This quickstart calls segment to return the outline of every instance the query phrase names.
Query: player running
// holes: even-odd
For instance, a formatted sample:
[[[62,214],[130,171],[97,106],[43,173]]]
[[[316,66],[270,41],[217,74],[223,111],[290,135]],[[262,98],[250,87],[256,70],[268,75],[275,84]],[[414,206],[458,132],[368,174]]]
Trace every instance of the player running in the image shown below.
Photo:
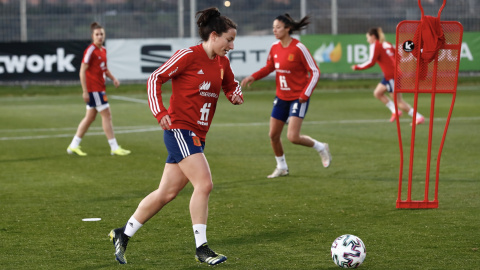
[[[243,104],[243,96],[240,85],[235,79],[226,55],[228,51],[233,50],[237,25],[227,17],[221,15],[217,8],[210,8],[197,12],[198,17],[197,24],[202,44],[178,51],[164,64],[150,75],[147,85],[149,106],[153,114],[164,131],[164,142],[168,151],[168,155],[159,187],[143,199],[124,227],[115,229],[110,232],[110,237],[115,247],[116,260],[122,264],[127,263],[125,252],[129,238],[168,203],[173,200],[182,189],[190,182],[194,189],[190,202],[190,212],[196,246],[196,260],[211,265],[216,265],[227,260],[226,256],[212,251],[207,244],[206,229],[207,224],[209,195],[213,187],[212,178],[209,165],[203,152],[205,145],[205,138],[212,121],[221,89],[233,105]],[[172,79],[172,94],[168,110],[163,106],[161,86]]]
[[[85,50],[80,69],[80,80],[83,92],[83,98],[86,103],[86,114],[80,123],[78,127],[75,135],[67,149],[67,154],[75,154],[79,156],[86,156],[87,154],[81,150],[80,145],[83,137],[95,119],[99,112],[102,119],[102,126],[111,148],[111,155],[116,155],[125,156],[132,152],[121,148],[118,144],[114,134],[112,118],[107,97],[105,93],[105,76],[112,80],[116,89],[120,84],[107,67],[107,55],[106,50],[103,44],[105,40],[105,31],[102,26],[95,22],[91,24],[92,44]]]
[[[284,125],[288,123],[287,137],[289,141],[295,144],[312,147],[319,153],[324,167],[329,167],[332,158],[330,153],[328,144],[317,141],[309,136],[300,134],[301,127],[308,108],[311,95],[319,79],[320,71],[316,63],[307,48],[296,39],[291,37],[292,32],[305,28],[309,24],[308,16],[303,18],[298,22],[294,21],[289,14],[277,16],[273,23],[273,32],[278,41],[273,44],[268,55],[266,66],[242,80],[241,86],[250,85],[255,81],[264,78],[272,72],[276,70],[276,96],[273,103],[273,109],[271,114],[269,135],[271,143],[277,163],[274,172],[266,177],[273,178],[289,175],[289,172],[281,139],[281,135]]]
[[[373,67],[377,63],[378,63],[383,72],[384,77],[374,90],[374,96],[383,103],[385,104],[392,114],[390,119],[390,123],[396,120],[395,106],[392,100],[384,94],[388,91],[393,100],[394,86],[395,50],[391,43],[385,41],[384,33],[380,27],[377,28],[371,28],[366,35],[367,41],[370,45],[369,59],[364,63],[352,66],[352,70],[364,70]],[[402,116],[402,110],[409,113],[407,114],[413,118],[413,109],[403,98],[401,93],[397,93],[397,102],[399,110],[397,115]],[[416,119],[416,125],[424,123],[425,119],[421,114],[417,112]]]

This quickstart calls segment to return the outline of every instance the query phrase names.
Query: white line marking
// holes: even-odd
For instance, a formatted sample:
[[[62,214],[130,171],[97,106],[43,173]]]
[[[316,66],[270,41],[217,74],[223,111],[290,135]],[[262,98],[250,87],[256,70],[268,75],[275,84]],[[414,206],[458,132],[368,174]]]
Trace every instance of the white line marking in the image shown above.
[[[148,104],[148,101],[146,100],[134,98],[125,97],[121,96],[114,95],[110,95],[109,98],[120,100],[133,102],[135,103]]]
[[[343,120],[321,121],[305,121],[304,124],[309,125],[347,124],[381,123],[388,123],[388,120],[384,119],[364,119],[362,120]],[[126,126],[124,127],[115,127],[115,134],[121,134],[138,133],[158,131],[163,130],[159,127],[133,126]],[[58,134],[48,135],[26,136],[0,137],[0,141],[21,140],[46,139],[53,138],[58,138],[73,137],[74,133],[68,134]],[[0,133],[5,132],[20,132],[33,133],[41,131],[49,131],[56,132],[54,131],[76,130],[76,128],[52,128],[48,129],[22,129],[14,130],[16,129],[0,130]],[[212,127],[260,126],[268,126],[269,122],[253,122],[251,123],[233,123],[213,124]],[[456,118],[451,118],[450,122],[461,121],[471,121],[480,120],[480,117],[458,117]],[[100,128],[96,128],[97,132],[88,132],[87,136],[104,136],[104,131]],[[434,121],[446,121],[446,118],[434,118]],[[412,119],[402,119],[401,122],[410,122]],[[425,125],[430,120],[426,119]]]

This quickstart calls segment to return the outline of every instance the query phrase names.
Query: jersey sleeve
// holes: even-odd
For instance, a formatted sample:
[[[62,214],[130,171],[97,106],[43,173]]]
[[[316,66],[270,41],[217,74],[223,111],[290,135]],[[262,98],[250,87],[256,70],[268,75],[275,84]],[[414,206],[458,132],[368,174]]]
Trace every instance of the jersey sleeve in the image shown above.
[[[306,47],[306,46],[301,43],[298,43],[297,46],[300,50],[303,57],[301,57],[303,64],[309,73],[310,75],[308,82],[304,88],[301,95],[299,96],[304,100],[308,100],[313,92],[318,82],[320,75],[320,71],[315,61]]]
[[[147,81],[148,103],[151,111],[154,116],[158,122],[167,114],[167,109],[164,107],[161,94],[162,92],[161,88],[163,84],[172,78],[181,74],[185,67],[188,62],[189,55],[192,51],[189,49],[184,49],[178,51],[166,62],[156,70],[150,75]]]
[[[256,72],[251,75],[251,76],[255,78],[255,80],[259,80],[265,77],[275,70],[275,66],[272,55],[272,49],[271,49],[267,58],[266,65],[262,68]]]
[[[107,58],[107,51],[105,47],[102,47],[104,51],[105,55],[105,69],[108,69]]]
[[[82,59],[82,63],[89,64],[91,59],[91,57],[95,48],[95,47],[91,45],[84,51],[84,55]]]
[[[365,62],[361,64],[355,65],[354,68],[356,70],[362,70],[370,68],[374,66],[376,62],[376,58],[377,60],[380,53],[380,52],[377,47],[377,42],[370,44],[369,51],[369,59]]]
[[[232,102],[231,97],[232,95],[236,95],[241,97],[242,101],[243,99],[243,95],[240,84],[239,83],[235,78],[233,71],[231,68],[229,60],[225,56],[224,71],[224,76],[222,82],[222,88],[229,101]]]

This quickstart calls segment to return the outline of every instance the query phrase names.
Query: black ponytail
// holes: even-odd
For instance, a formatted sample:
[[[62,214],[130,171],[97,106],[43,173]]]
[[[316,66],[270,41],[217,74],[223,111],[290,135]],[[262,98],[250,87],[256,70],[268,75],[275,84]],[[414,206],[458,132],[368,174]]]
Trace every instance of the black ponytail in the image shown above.
[[[306,28],[306,26],[310,23],[309,18],[309,16],[306,16],[299,21],[297,22],[287,13],[283,14],[285,15],[281,15],[277,16],[276,20],[278,20],[284,23],[285,24],[285,28],[290,28],[289,33],[290,34],[292,34],[294,30],[295,31],[301,30]]]

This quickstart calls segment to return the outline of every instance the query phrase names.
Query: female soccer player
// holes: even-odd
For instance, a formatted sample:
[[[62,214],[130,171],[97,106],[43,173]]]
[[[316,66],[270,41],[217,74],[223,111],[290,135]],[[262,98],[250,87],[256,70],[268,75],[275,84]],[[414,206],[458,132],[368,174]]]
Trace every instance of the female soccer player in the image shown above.
[[[388,91],[393,99],[394,85],[394,74],[395,54],[395,50],[391,43],[386,41],[382,29],[380,28],[373,28],[368,31],[366,35],[367,41],[370,45],[370,54],[367,62],[357,65],[352,66],[352,70],[360,70],[367,69],[374,66],[377,61],[383,72],[384,77],[374,90],[374,96],[383,103],[385,104],[392,114],[390,119],[390,123],[396,120],[395,106],[391,99],[384,94]],[[413,117],[413,109],[407,102],[403,100],[401,93],[397,93],[397,101],[399,109],[398,114],[400,117],[402,114],[402,110],[409,113],[407,114]],[[417,112],[416,119],[416,125],[424,123],[425,119],[421,114]]]
[[[114,135],[111,112],[105,91],[105,75],[113,81],[115,87],[119,87],[120,83],[107,68],[106,48],[102,46],[105,40],[105,31],[102,26],[95,22],[91,24],[92,44],[88,46],[84,53],[80,69],[80,80],[83,92],[83,98],[86,103],[86,114],[80,123],[77,129],[76,134],[67,149],[67,154],[76,154],[80,156],[88,155],[79,148],[83,137],[99,112],[102,118],[102,126],[111,148],[111,155],[117,155],[124,156],[130,154],[131,151],[120,148]]]
[[[281,135],[284,125],[288,123],[287,137],[289,141],[295,144],[312,147],[319,153],[324,167],[329,167],[332,158],[330,153],[328,144],[319,142],[309,136],[300,134],[301,127],[308,108],[310,97],[318,81],[320,73],[319,69],[307,48],[296,39],[291,37],[292,32],[302,29],[309,24],[308,16],[297,22],[292,19],[289,14],[277,16],[273,23],[273,32],[275,36],[279,41],[274,43],[271,48],[268,56],[266,66],[249,76],[243,79],[241,83],[242,87],[249,85],[255,81],[265,77],[272,72],[276,70],[276,96],[274,100],[270,121],[270,129],[269,133],[271,144],[277,163],[274,172],[266,177],[270,178],[274,178],[288,175],[289,173],[281,140]]]
[[[205,145],[205,138],[213,118],[221,88],[232,104],[243,104],[243,96],[240,85],[235,79],[228,60],[226,56],[227,52],[234,49],[234,42],[236,35],[236,24],[228,18],[221,15],[217,8],[211,8],[197,12],[198,17],[197,24],[200,36],[203,42],[199,45],[177,51],[168,61],[150,75],[147,85],[149,106],[153,114],[164,131],[164,141],[167,149],[168,155],[159,187],[143,199],[134,213],[124,227],[112,230],[109,235],[115,246],[116,260],[122,264],[126,264],[125,252],[129,238],[168,203],[173,200],[189,181],[194,189],[190,202],[190,212],[196,246],[196,260],[211,265],[215,265],[223,262],[228,258],[211,250],[207,244],[206,231],[209,195],[213,187],[211,172],[206,158],[203,152]],[[172,94],[168,111],[164,106],[162,101],[161,90],[162,85],[172,79]]]

